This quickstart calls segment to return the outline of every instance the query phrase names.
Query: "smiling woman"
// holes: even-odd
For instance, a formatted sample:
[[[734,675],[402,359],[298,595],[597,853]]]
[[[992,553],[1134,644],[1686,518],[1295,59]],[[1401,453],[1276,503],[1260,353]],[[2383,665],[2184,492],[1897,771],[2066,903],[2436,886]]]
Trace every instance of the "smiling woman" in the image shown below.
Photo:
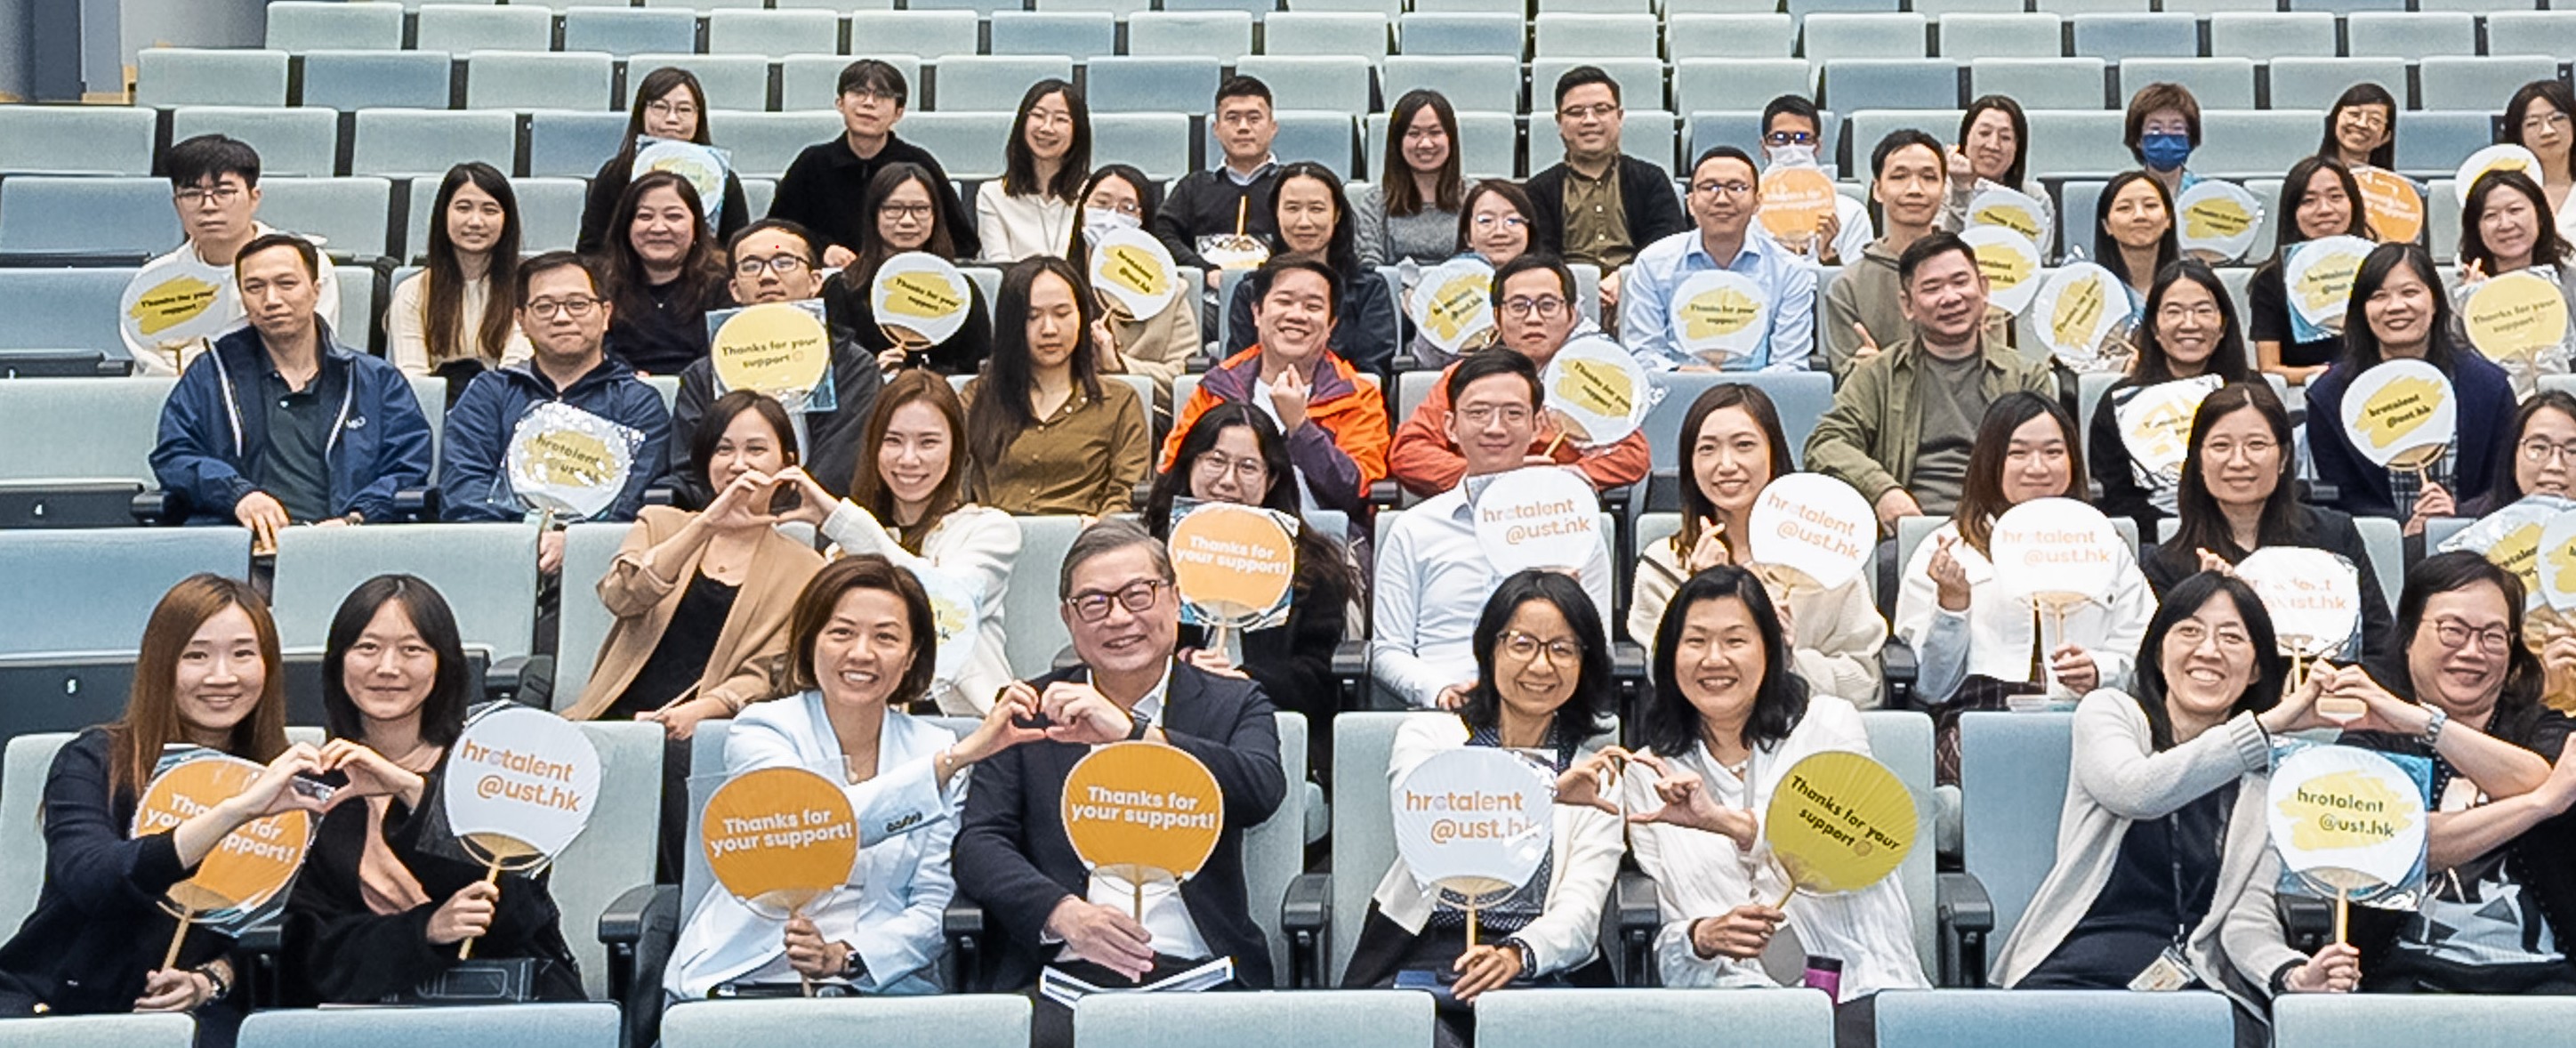
[[[611,219],[612,236],[607,249],[609,297],[615,305],[605,351],[645,374],[676,375],[707,353],[706,311],[723,303],[724,267],[706,224],[704,207],[693,185],[675,173],[655,170],[632,181]]]
[[[2154,534],[2155,522],[2175,510],[2174,480],[2139,460],[2121,422],[2122,412],[2146,390],[2164,383],[2206,376],[2223,383],[2259,381],[2250,365],[2235,308],[2215,270],[2194,259],[2166,265],[2147,292],[2136,338],[2136,357],[2129,373],[2114,383],[2096,405],[2087,440],[2088,467],[2103,492],[2098,504],[2106,514],[2131,517],[2145,536]]]

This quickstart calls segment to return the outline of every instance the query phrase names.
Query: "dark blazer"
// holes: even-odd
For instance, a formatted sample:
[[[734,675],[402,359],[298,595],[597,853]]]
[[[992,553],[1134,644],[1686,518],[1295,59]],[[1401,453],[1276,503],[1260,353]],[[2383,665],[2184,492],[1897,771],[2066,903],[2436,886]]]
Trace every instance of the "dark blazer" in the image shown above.
[[[1692,228],[1682,210],[1669,173],[1654,164],[1623,153],[1616,163],[1630,244],[1638,251],[1662,238]],[[1525,187],[1536,213],[1531,216],[1532,249],[1563,256],[1563,197],[1567,168],[1561,161],[1532,177]]]
[[[2450,365],[2443,368],[2453,385],[2457,401],[2456,468],[2450,494],[2462,504],[2485,494],[2501,471],[2513,468],[2505,447],[2517,401],[2506,372],[2473,349],[2455,344],[2449,352]],[[2383,516],[2405,521],[2414,507],[2395,505],[2388,469],[2369,462],[2352,444],[2341,423],[2342,396],[2361,370],[2348,356],[2306,385],[2308,438],[2317,481],[2336,486],[2338,498],[2333,507],[2357,516]]]
[[[170,832],[129,838],[140,792],[132,787],[111,796],[108,788],[111,751],[107,730],[93,727],[59,750],[45,781],[42,798],[46,873],[35,908],[0,951],[0,1017],[29,1014],[38,1003],[59,1014],[130,1013],[151,971],[159,967],[176,929],[174,918],[159,907],[164,893],[196,871],[181,864]],[[190,929],[178,961],[181,969],[202,966],[232,950],[233,940],[205,929]],[[201,1026],[213,1011],[218,1023],[238,1022],[240,994],[200,1010]]]
[[[1074,764],[1091,752],[1088,746],[1040,741],[1014,747],[976,765],[953,849],[953,869],[960,895],[981,905],[1001,932],[995,984],[1014,988],[1032,984],[1059,947],[1039,942],[1046,920],[1064,897],[1086,898],[1089,875],[1062,828],[1062,786]],[[1252,917],[1244,877],[1242,831],[1271,817],[1286,792],[1273,707],[1258,684],[1212,674],[1175,662],[1160,724],[1172,743],[1209,767],[1225,800],[1225,827],[1207,864],[1180,889],[1192,921],[1211,949],[1234,960],[1238,980],[1248,988],[1269,988],[1274,982],[1267,938]],[[1035,686],[1087,679],[1088,669],[1077,667],[1033,679]]]
[[[2293,535],[2272,545],[2315,548],[2340,555],[2356,568],[2360,603],[2361,663],[2382,681],[2405,679],[2404,650],[2367,547],[2350,515],[2324,507],[2299,505]],[[2158,544],[2143,560],[2142,571],[2159,601],[2177,584],[2200,571],[2198,552],[2175,542]]]
[[[424,816],[394,800],[388,807],[383,826],[386,846],[420,883],[430,901],[400,914],[378,915],[365,903],[358,870],[367,840],[367,805],[363,800],[338,806],[322,820],[302,871],[290,892],[286,930],[287,969],[297,1003],[375,1003],[427,981],[457,963],[457,947],[430,944],[426,930],[436,910],[464,887],[485,877],[486,868],[460,854],[443,854],[424,838],[441,819]],[[553,964],[540,965],[534,991],[543,1000],[584,1000],[577,964],[560,929],[560,912],[543,879],[503,874],[490,933],[475,942],[477,959],[537,958]],[[445,760],[426,777],[425,804],[437,803],[446,769]]]

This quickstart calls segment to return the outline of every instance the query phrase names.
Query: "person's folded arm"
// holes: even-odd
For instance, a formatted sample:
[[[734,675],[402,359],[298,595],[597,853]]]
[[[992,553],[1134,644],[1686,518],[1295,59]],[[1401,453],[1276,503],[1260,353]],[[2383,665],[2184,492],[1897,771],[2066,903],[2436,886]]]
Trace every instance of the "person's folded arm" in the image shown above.
[[[2241,713],[2189,740],[2162,751],[2149,751],[2143,733],[2130,721],[2143,718],[2130,697],[2114,690],[2096,690],[2081,701],[2073,723],[2072,762],[2073,778],[2090,798],[2117,817],[2134,820],[2160,818],[2250,773],[2270,766],[2270,739],[2250,713]]]
[[[1055,908],[1067,898],[1081,898],[1077,889],[1057,882],[1038,869],[1031,857],[1030,828],[1022,817],[1027,787],[1022,759],[1028,748],[1016,747],[977,764],[971,771],[972,780],[952,850],[952,868],[957,889],[984,909],[1014,942],[1035,949]],[[1048,832],[1061,833],[1060,827],[1049,827]]]
[[[1162,733],[1169,744],[1190,754],[1209,770],[1223,796],[1225,822],[1236,827],[1252,827],[1270,818],[1284,798],[1286,788],[1274,707],[1254,684],[1225,738],[1202,737],[1164,727]]]

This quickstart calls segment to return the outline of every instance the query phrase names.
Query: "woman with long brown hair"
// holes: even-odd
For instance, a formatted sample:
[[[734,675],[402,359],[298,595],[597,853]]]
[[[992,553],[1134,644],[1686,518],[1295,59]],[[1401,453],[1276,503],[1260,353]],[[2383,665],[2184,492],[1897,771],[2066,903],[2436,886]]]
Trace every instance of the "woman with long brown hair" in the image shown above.
[[[962,393],[967,406],[965,441],[974,466],[972,491],[977,500],[1014,514],[1104,516],[1129,509],[1149,467],[1150,437],[1143,404],[1128,383],[1100,378],[1092,330],[1096,306],[1083,273],[1062,259],[1043,256],[1019,263],[1005,273],[995,312],[1001,321],[991,360]]]
[[[0,951],[0,1017],[136,1012],[195,1012],[200,1044],[228,1045],[244,1010],[230,937],[207,928],[184,931],[173,963],[164,963],[178,925],[159,903],[168,889],[191,876],[227,835],[253,820],[289,810],[320,811],[321,802],[297,787],[297,779],[330,771],[322,754],[309,744],[289,744],[285,736],[285,692],[277,630],[263,601],[246,582],[203,573],[181,581],[161,599],[146,623],[129,703],[119,721],[84,731],[57,754],[42,791],[46,872],[35,908]],[[168,830],[129,836],[141,796],[171,747],[195,747],[267,765],[248,788]]]
[[[708,109],[704,89],[696,76],[686,69],[664,66],[645,74],[635,89],[629,119],[617,153],[603,163],[591,179],[575,250],[594,255],[609,245],[615,209],[632,180],[635,155],[646,138],[711,145]],[[715,226],[710,232],[718,245],[726,243],[753,218],[738,176],[728,170]]]
[[[800,469],[791,468],[780,474],[800,495],[799,507],[787,517],[813,525],[847,555],[879,555],[912,572],[936,571],[965,583],[986,611],[969,661],[952,680],[934,679],[927,696],[946,715],[979,715],[990,708],[997,693],[1014,678],[1006,658],[1006,632],[999,605],[1023,542],[1019,525],[1008,513],[968,502],[966,492],[965,411],[947,379],[922,369],[899,373],[879,395],[861,438],[861,452],[848,499],[837,499]]]
[[[668,171],[652,171],[632,181],[619,201],[610,224],[613,234],[606,251],[608,295],[614,307],[605,350],[640,372],[674,376],[708,353],[707,311],[727,302],[725,262],[707,227],[702,200],[687,179]]]
[[[515,286],[523,225],[516,197],[505,174],[488,164],[477,161],[452,166],[440,185],[430,216],[425,269],[397,285],[385,319],[392,362],[410,375],[442,374],[458,393],[473,374],[530,358],[532,350],[506,303]],[[505,301],[497,309],[492,301],[497,288]]]
[[[1417,89],[1401,95],[1389,113],[1382,172],[1379,182],[1362,190],[1352,202],[1359,264],[1370,269],[1410,260],[1427,266],[1447,260],[1454,252],[1452,233],[1459,219],[1466,188],[1461,172],[1459,125],[1450,101],[1437,90]]]

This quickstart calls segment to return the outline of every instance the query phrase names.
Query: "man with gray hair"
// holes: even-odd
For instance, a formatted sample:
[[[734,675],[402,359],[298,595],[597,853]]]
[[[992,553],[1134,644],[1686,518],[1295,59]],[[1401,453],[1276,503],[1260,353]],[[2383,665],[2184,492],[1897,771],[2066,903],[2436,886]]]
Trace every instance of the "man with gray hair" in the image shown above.
[[[1164,545],[1132,521],[1112,517],[1089,527],[1069,547],[1060,576],[1061,613],[1081,665],[1010,685],[1005,691],[1039,710],[1048,740],[1021,745],[977,765],[952,855],[957,886],[1000,926],[997,986],[1024,988],[1033,995],[1032,1043],[1040,1048],[1072,1044],[1071,1004],[1090,988],[1170,983],[1172,989],[1267,988],[1273,984],[1269,946],[1249,910],[1241,835],[1276,811],[1286,789],[1272,704],[1252,680],[1205,670],[1176,658],[1180,602]],[[1066,776],[1096,746],[1134,740],[1179,748],[1210,769],[1223,797],[1223,826],[1214,852],[1196,875],[1181,886],[1149,880],[1140,887],[1115,874],[1088,871],[1070,843],[1061,817]]]

